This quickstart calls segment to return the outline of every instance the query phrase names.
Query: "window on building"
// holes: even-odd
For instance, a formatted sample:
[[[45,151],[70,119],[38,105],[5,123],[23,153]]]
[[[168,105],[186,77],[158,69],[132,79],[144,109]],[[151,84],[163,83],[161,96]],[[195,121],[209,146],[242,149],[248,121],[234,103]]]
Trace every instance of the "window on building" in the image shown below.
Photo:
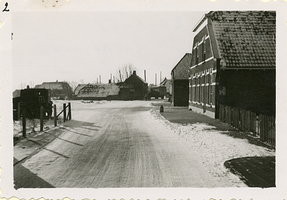
[[[196,101],[199,102],[200,102],[200,79],[198,76],[197,81],[197,94],[196,97],[197,95]]]
[[[192,87],[193,83],[193,79],[190,79],[189,82],[189,100],[192,100],[193,93],[192,89],[194,89]]]
[[[206,57],[206,41],[204,37],[202,45],[202,61],[205,61]]]
[[[211,76],[209,73],[208,77],[208,81],[207,92],[207,97],[208,99],[207,100],[208,104],[211,104]]]
[[[199,103],[203,102],[202,101],[202,84],[201,86],[202,82],[202,77],[200,77],[199,80]]]
[[[199,60],[198,46],[198,45],[197,43],[195,51],[195,55],[196,63],[194,64],[198,64]]]
[[[197,92],[198,94],[197,89],[197,78],[195,78],[194,89],[194,95],[193,100],[196,101],[197,101]]]

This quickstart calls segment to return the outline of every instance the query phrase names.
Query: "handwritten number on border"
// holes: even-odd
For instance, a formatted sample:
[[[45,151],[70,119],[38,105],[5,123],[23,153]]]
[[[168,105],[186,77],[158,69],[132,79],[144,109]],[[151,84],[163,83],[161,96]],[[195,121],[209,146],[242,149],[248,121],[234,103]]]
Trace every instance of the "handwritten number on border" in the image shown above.
[[[9,12],[8,6],[8,2],[5,3],[5,8],[1,11],[4,12],[6,12],[4,11]]]

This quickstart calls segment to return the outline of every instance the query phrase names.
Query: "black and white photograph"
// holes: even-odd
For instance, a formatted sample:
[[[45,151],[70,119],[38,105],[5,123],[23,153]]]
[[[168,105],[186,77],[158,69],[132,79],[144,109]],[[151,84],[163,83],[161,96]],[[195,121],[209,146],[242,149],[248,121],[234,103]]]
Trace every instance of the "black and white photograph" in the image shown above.
[[[284,124],[284,87],[284,64],[280,63],[284,58],[286,42],[280,28],[287,24],[285,11],[286,1],[263,2],[258,5],[247,1],[234,3],[241,6],[224,7],[225,2],[206,1],[206,8],[197,1],[183,2],[139,1],[75,1],[71,0],[11,1],[1,1],[0,34],[5,48],[1,49],[3,61],[1,67],[1,150],[1,183],[2,198],[35,199],[199,199],[285,199],[286,167],[283,163],[286,151],[283,129],[278,126]]]

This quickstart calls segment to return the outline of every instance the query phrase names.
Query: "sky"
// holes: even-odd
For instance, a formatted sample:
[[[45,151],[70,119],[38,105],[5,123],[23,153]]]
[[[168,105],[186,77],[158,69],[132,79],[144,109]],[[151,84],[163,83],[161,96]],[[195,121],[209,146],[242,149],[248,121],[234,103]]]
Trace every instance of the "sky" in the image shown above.
[[[101,83],[107,83],[111,75],[115,76],[118,69],[128,64],[132,64],[140,77],[144,78],[144,70],[146,70],[148,83],[155,83],[155,74],[157,74],[157,84],[160,80],[160,72],[163,78],[170,78],[170,72],[185,54],[191,52],[191,49],[194,35],[193,29],[197,23],[206,12],[184,11],[180,12],[176,11],[167,12],[163,11],[133,12],[121,11],[102,12],[98,11],[94,12],[38,12],[14,12],[12,18],[12,29],[13,35],[12,46],[13,90],[23,88],[28,85],[32,86],[47,81],[63,81],[81,83],[95,83],[101,75]]]

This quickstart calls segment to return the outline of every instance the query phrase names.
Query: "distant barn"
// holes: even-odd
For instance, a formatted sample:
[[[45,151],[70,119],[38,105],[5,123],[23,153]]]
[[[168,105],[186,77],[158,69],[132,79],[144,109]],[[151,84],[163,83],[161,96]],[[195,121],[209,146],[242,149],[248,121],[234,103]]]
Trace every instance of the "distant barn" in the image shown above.
[[[148,83],[136,74],[136,71],[133,71],[133,74],[129,77],[122,83],[118,84],[120,85],[120,96],[122,100],[144,100],[145,96],[146,97],[148,90]]]
[[[73,94],[71,86],[66,82],[61,82],[55,81],[57,82],[43,82],[42,84],[34,86],[36,87],[34,88],[39,88],[48,89],[50,93],[51,98],[54,99],[72,99],[72,96]]]
[[[159,84],[166,87],[166,94],[168,98],[171,94],[172,96],[172,83],[171,79],[164,78],[164,80]]]
[[[76,99],[87,100],[114,100],[119,99],[119,93],[120,89],[119,86],[113,83],[105,84],[92,84],[88,83],[90,84],[80,84],[76,87],[75,92]]]

